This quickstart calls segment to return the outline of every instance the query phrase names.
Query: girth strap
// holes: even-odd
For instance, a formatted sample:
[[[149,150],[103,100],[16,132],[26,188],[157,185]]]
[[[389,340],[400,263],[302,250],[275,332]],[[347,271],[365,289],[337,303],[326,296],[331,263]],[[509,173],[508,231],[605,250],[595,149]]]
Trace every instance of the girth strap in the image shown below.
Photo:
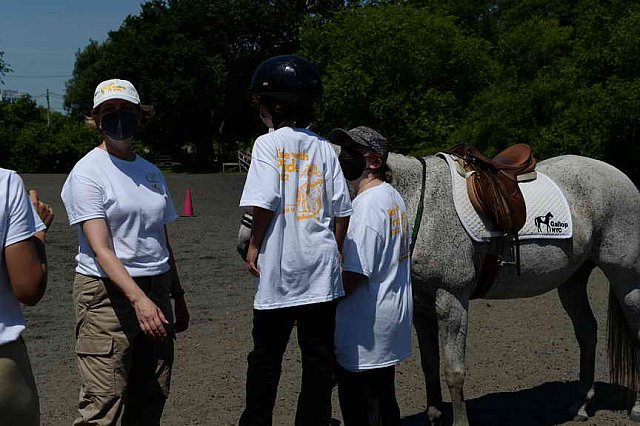
[[[415,157],[420,161],[422,165],[422,179],[420,197],[411,237],[410,246],[410,256],[412,256],[417,238],[420,229],[421,223],[424,207],[424,201],[426,186],[426,161],[421,157]]]
[[[485,257],[478,281],[475,288],[470,297],[470,300],[483,298],[489,291],[498,273],[499,265],[499,255],[492,253],[488,253]]]

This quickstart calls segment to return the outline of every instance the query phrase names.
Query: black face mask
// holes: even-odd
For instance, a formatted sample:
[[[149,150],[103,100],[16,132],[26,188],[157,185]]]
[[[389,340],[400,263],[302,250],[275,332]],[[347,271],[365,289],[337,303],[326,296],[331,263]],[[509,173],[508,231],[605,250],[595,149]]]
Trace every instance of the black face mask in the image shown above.
[[[138,122],[137,113],[130,111],[116,111],[102,117],[101,122],[101,128],[104,133],[112,139],[120,141],[132,138],[138,126]]]
[[[350,181],[355,181],[360,177],[366,166],[366,161],[363,155],[356,151],[352,150],[348,150],[343,148],[338,158],[345,178]]]

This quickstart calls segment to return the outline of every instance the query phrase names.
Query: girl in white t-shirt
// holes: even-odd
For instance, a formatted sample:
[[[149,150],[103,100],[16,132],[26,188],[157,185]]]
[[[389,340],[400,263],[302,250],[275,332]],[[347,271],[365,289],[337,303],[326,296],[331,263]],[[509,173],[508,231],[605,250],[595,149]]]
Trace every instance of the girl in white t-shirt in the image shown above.
[[[47,280],[47,271],[45,249],[45,233],[53,218],[52,210],[37,199],[37,192],[31,190],[30,195],[33,206],[29,201],[21,179],[14,171],[0,169],[0,191],[3,195],[0,199],[0,235],[3,251],[0,261],[0,423],[11,425],[38,426],[40,423],[38,394],[25,343],[21,335],[25,327],[25,320],[19,303],[33,306],[43,297]],[[33,212],[34,205],[40,217]]]
[[[306,128],[310,122],[313,103],[319,99],[321,91],[320,77],[313,65],[298,56],[286,55],[268,59],[255,72],[252,83],[253,92],[259,104],[263,121],[272,131],[258,138],[254,144],[251,164],[239,206],[253,209],[253,224],[246,259],[249,271],[255,276],[256,293],[254,301],[253,335],[254,347],[248,358],[246,405],[239,425],[271,424],[283,356],[293,326],[297,323],[297,334],[302,356],[302,380],[295,425],[329,425],[331,418],[331,393],[333,385],[334,353],[333,336],[335,320],[335,300],[344,295],[340,273],[339,253],[351,210],[349,193],[334,150],[328,142]],[[331,221],[335,221],[335,232],[331,228]]]
[[[375,425],[390,426],[400,425],[400,413],[395,394],[395,366],[411,355],[412,299],[410,269],[409,227],[406,206],[399,193],[385,181],[386,162],[390,145],[384,137],[371,128],[360,126],[348,131],[336,128],[329,136],[329,140],[342,147],[339,159],[343,172],[357,193],[353,201],[353,213],[344,243],[343,279],[347,296],[339,302],[336,314],[335,344],[338,364],[338,390],[341,409],[345,426]]]
[[[126,80],[113,79],[101,82],[95,90],[92,117],[104,138],[102,144],[91,151],[76,164],[66,180],[61,194],[71,225],[75,225],[79,241],[74,292],[76,316],[76,354],[82,382],[79,405],[79,415],[74,424],[116,424],[124,407],[123,422],[130,424],[158,424],[168,392],[173,360],[173,334],[187,329],[189,318],[183,291],[180,286],[166,228],[177,216],[165,179],[159,169],[134,153],[131,142],[134,132],[145,115],[136,88]],[[174,325],[170,297],[175,299],[175,323]]]

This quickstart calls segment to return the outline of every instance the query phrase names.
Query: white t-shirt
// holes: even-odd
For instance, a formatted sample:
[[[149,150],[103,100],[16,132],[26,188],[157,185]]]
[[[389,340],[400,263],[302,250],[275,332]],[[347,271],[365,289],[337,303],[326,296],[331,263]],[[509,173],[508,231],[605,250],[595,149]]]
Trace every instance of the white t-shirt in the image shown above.
[[[326,141],[307,129],[285,127],[259,137],[254,144],[251,163],[240,202],[241,207],[259,207],[273,211],[274,215],[261,246],[258,263],[262,275],[256,280],[256,293],[254,303],[255,309],[270,309],[330,301],[344,295],[341,277],[337,245],[331,226],[333,217],[348,217],[352,212],[348,188],[333,147]]]
[[[354,213],[351,218],[343,248],[344,270],[358,273],[367,277],[352,294],[341,300],[337,305],[335,340],[337,360],[343,368],[353,372],[395,365],[411,355],[412,297],[410,273],[409,224],[405,205],[399,193],[386,182],[360,193],[353,201]]]
[[[76,257],[77,265],[76,271],[84,275],[106,277],[107,275],[98,264],[81,227],[80,223],[90,219],[101,218],[105,219],[111,234],[115,254],[132,277],[158,275],[170,270],[169,255],[164,227],[178,217],[164,177],[157,167],[137,155],[133,161],[126,161],[112,155],[100,148],[94,148],[75,165],[64,184],[61,195],[68,215],[70,225],[76,225],[79,242],[79,252]]]
[[[25,191],[22,179],[16,172],[4,169],[0,169],[0,220],[0,236],[3,248],[27,239],[39,231],[46,227],[37,215]],[[18,339],[25,326],[25,322],[19,302],[14,295],[10,284],[4,254],[0,258],[0,344],[4,344]]]

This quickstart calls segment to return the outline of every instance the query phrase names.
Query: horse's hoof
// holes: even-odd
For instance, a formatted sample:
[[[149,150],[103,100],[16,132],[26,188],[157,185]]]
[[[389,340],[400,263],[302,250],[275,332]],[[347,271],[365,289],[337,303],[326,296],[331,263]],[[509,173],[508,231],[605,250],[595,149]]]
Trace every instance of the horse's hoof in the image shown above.
[[[578,422],[586,422],[589,418],[588,416],[581,414],[576,414],[573,419],[573,421]]]
[[[573,421],[579,422],[583,422],[588,421],[589,417],[586,411],[584,404],[580,404],[578,407],[574,407],[573,409],[576,413],[574,417]]]
[[[442,415],[442,412],[436,408],[432,406],[429,406],[427,410],[427,416],[431,424],[437,424]]]
[[[588,416],[587,411],[585,408],[586,404],[579,402],[577,402],[571,406],[569,413],[575,413],[573,416],[573,421],[576,422],[585,422],[590,419],[589,418],[589,414]]]
[[[634,406],[631,410],[629,415],[629,419],[634,422],[640,422],[640,407],[636,406]]]

